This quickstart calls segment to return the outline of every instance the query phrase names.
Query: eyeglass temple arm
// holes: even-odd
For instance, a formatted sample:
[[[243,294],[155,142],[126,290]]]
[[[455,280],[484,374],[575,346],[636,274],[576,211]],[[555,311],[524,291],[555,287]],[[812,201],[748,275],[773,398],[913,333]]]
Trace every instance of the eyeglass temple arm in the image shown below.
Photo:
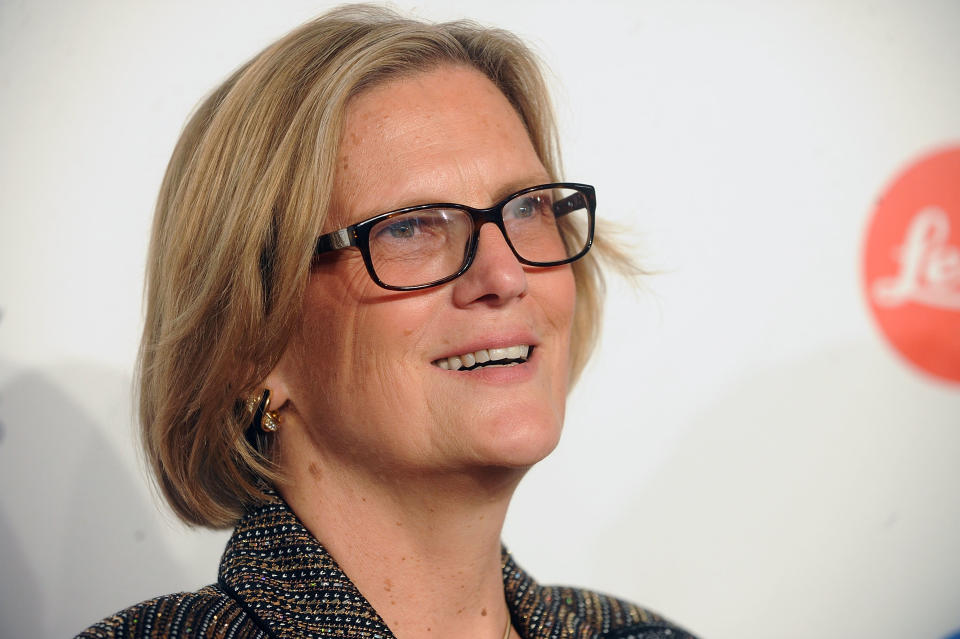
[[[585,196],[581,193],[577,192],[569,196],[558,201],[553,204],[553,212],[556,217],[561,217],[575,211],[583,208],[587,208],[587,202]]]
[[[320,236],[317,240],[315,254],[319,254],[344,248],[350,246],[356,246],[355,235],[349,227]]]

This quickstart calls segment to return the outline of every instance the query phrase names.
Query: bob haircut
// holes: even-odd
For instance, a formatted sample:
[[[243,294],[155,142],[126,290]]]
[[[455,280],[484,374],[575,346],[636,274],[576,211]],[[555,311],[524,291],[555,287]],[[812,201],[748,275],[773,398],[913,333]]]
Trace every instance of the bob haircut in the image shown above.
[[[336,9],[294,30],[243,65],[197,107],[179,139],[162,182],[151,235],[145,288],[146,316],[138,363],[139,412],[143,449],[163,495],[180,518],[191,524],[217,528],[233,526],[248,506],[262,500],[266,483],[284,480],[272,447],[247,436],[250,419],[243,400],[261,390],[260,384],[279,359],[300,318],[315,247],[329,210],[344,114],[352,97],[378,83],[448,64],[478,69],[502,91],[519,115],[552,182],[560,179],[557,133],[548,93],[536,56],[511,33],[466,22],[431,24],[404,18],[389,10],[362,5]],[[592,253],[573,264],[577,296],[571,346],[571,384],[581,372],[597,339],[604,284],[595,259],[600,253],[629,268],[629,261],[598,233]]]

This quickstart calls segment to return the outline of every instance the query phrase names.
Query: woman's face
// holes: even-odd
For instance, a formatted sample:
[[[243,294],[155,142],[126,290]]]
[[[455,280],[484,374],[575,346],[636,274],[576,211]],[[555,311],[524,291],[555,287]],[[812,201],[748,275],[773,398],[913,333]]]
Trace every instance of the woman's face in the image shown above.
[[[523,267],[515,258],[495,224],[483,225],[475,262],[463,276],[442,286],[416,292],[393,292],[377,287],[367,273],[358,250],[337,250],[312,270],[300,327],[268,381],[286,394],[283,429],[299,428],[323,463],[374,472],[445,472],[490,467],[525,468],[540,460],[556,446],[562,425],[567,387],[569,344],[575,297],[574,279],[569,266],[541,269]],[[387,82],[358,95],[348,107],[336,175],[335,202],[325,232],[404,206],[435,202],[452,202],[487,208],[518,189],[550,181],[521,121],[502,93],[478,71],[448,66]],[[462,371],[445,370],[436,363],[443,358],[516,345],[534,346],[530,360],[518,365]]]

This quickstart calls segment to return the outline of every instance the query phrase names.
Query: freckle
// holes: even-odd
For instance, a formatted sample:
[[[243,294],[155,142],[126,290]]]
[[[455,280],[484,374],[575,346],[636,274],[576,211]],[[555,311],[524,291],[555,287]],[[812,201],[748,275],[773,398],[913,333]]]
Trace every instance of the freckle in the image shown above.
[[[458,609],[457,613],[458,615],[462,613],[463,612],[463,608],[459,609]]]
[[[392,583],[390,579],[385,579],[384,586],[384,590],[388,592],[392,591]]]
[[[406,559],[405,555],[404,557],[403,555],[401,558],[401,561],[405,561]]]
[[[397,526],[402,526],[402,523],[400,521],[396,521],[398,522],[395,522]]]
[[[362,502],[366,502],[367,501],[365,497],[360,498],[362,499]]]
[[[402,332],[404,336],[408,336],[412,334],[413,330],[414,329],[406,329]]]
[[[316,480],[320,480],[322,476],[321,471],[319,467],[315,462],[311,462],[308,467],[309,472]]]
[[[486,616],[487,614],[486,608],[482,608],[481,613],[482,616]]]

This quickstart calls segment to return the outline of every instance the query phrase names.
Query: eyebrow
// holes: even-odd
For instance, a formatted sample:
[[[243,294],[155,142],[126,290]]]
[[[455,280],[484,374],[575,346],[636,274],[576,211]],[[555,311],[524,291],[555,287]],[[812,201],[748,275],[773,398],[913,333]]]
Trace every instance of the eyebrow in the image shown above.
[[[347,216],[340,210],[336,216],[330,216],[328,220],[336,220],[336,224],[329,232],[348,227],[381,214],[408,208],[433,204],[457,204],[468,206],[464,203],[441,198],[407,197],[390,206],[367,210]],[[495,191],[495,196],[490,205],[501,201],[508,196],[529,187],[554,182],[553,178],[545,171],[541,173],[531,174],[522,179],[512,180]],[[471,207],[475,208],[487,208],[485,207]]]
[[[529,178],[509,182],[506,186],[497,191],[495,195],[494,203],[499,202],[508,196],[519,191],[532,186],[551,183],[555,181],[546,172],[527,177]]]
[[[432,204],[458,204],[475,208],[486,208],[501,201],[508,196],[529,187],[553,182],[548,174],[542,173],[534,176],[516,180],[512,180],[496,190],[493,199],[488,205],[482,206],[467,205],[454,199],[413,197],[400,200],[398,204],[386,208],[382,207],[364,214],[359,219],[363,220],[383,213],[407,208]]]

